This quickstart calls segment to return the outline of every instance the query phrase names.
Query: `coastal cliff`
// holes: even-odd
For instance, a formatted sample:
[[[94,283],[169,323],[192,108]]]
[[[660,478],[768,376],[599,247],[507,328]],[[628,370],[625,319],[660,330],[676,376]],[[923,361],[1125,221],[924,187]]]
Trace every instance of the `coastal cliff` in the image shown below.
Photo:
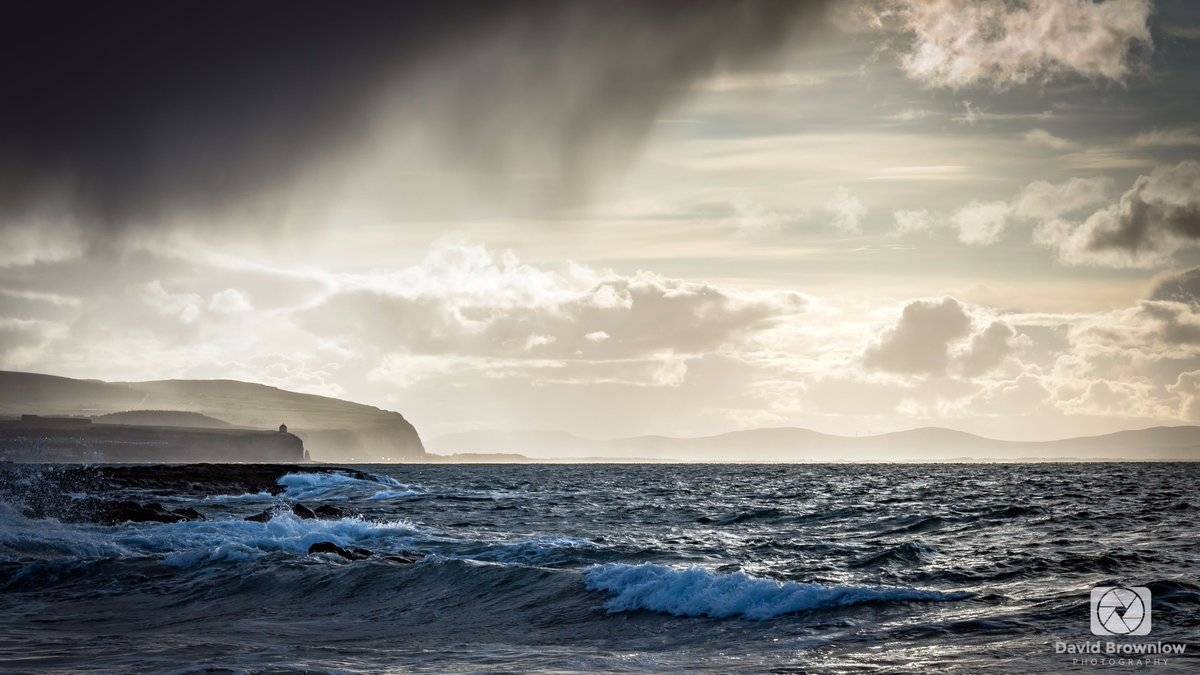
[[[167,410],[199,413],[248,430],[275,429],[282,423],[301,439],[313,460],[344,462],[423,461],[427,456],[418,432],[400,413],[329,397],[293,392],[265,385],[229,380],[165,380],[141,382],[109,382],[73,379],[34,373],[0,371],[0,415],[16,416],[25,413],[92,417],[127,411]]]

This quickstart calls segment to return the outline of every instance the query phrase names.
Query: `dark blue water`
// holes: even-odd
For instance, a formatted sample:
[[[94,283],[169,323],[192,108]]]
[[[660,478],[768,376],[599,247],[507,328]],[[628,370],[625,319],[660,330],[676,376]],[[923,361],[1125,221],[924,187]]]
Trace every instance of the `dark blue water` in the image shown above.
[[[139,494],[172,506],[192,505],[208,517],[206,522],[104,526],[26,519],[19,504],[0,505],[0,669],[13,670],[201,671],[207,669],[357,671],[409,670],[810,671],[977,671],[990,668],[1050,672],[1092,669],[1054,652],[1053,641],[1095,639],[1089,632],[1088,590],[1097,585],[1146,585],[1154,591],[1152,640],[1193,642],[1200,631],[1199,464],[1077,464],[1069,465],[904,465],[374,466],[372,481],[327,474],[285,476],[286,493],[192,498]],[[266,523],[242,521],[245,515],[294,502],[341,505],[359,516],[327,521],[298,519],[288,512]],[[309,545],[325,541],[376,551],[372,559],[349,561],[331,554],[306,555]],[[1165,668],[1182,672],[1200,667],[1193,648]],[[380,558],[383,553],[425,554],[418,564],[401,564]]]

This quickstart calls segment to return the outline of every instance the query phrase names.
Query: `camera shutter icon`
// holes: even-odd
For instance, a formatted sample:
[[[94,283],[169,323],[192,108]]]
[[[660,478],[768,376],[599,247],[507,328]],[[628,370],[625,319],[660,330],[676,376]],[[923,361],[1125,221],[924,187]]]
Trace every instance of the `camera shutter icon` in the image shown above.
[[[1090,621],[1092,634],[1099,636],[1143,636],[1149,634],[1151,629],[1151,591],[1145,587],[1096,587],[1092,589],[1090,597],[1091,616]]]

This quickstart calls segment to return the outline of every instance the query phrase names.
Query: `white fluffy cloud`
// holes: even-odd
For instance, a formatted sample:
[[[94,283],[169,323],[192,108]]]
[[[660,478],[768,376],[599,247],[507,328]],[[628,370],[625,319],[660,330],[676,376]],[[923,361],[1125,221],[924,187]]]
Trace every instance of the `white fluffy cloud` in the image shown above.
[[[185,324],[190,324],[194,322],[200,317],[204,299],[197,293],[176,293],[168,291],[164,286],[161,280],[154,280],[144,285],[142,292],[142,300],[162,314],[173,317]]]
[[[898,210],[892,213],[894,222],[890,234],[897,237],[917,233],[931,231],[937,223],[935,216],[928,209],[918,210]]]
[[[1149,0],[1110,0],[1098,3],[1090,0],[1030,0],[1018,3],[1001,0],[897,0],[886,3],[899,19],[899,28],[912,36],[911,48],[901,56],[901,64],[908,76],[932,86],[955,88],[978,84],[992,84],[1000,87],[1070,75],[1122,82],[1130,71],[1129,54],[1135,43],[1150,45],[1151,37],[1148,22],[1152,8]]]
[[[1168,390],[1180,398],[1180,416],[1184,419],[1191,421],[1200,421],[1200,370],[1179,373],[1175,383],[1169,386]]]
[[[776,233],[782,229],[788,220],[786,215],[770,208],[765,205],[750,198],[744,194],[738,194],[730,203],[734,213],[731,219],[734,230],[740,235],[750,237],[762,236]]]
[[[1076,177],[1057,184],[1041,181],[1030,182],[1010,200],[972,201],[950,214],[948,218],[924,210],[896,211],[890,236],[898,236],[948,226],[954,229],[960,242],[972,246],[988,246],[999,242],[1014,220],[1031,221],[1040,226],[1039,234],[1052,224],[1061,225],[1058,219],[1104,202],[1111,189],[1111,180],[1105,177]]]
[[[1022,137],[1027,144],[1048,148],[1053,150],[1062,151],[1073,150],[1079,148],[1079,144],[1070,140],[1056,136],[1043,129],[1037,128],[1026,132]]]
[[[843,232],[853,234],[861,232],[861,222],[868,210],[863,202],[844,187],[838,187],[831,198],[826,204],[826,209],[832,217],[832,223],[834,227]]]
[[[253,306],[244,293],[237,289],[231,288],[227,288],[212,295],[209,300],[208,304],[208,308],[213,311],[224,314],[232,314],[249,311],[253,310]]]
[[[1175,127],[1177,128],[1155,129],[1139,133],[1131,141],[1133,146],[1143,148],[1200,146],[1200,132],[1194,127]]]
[[[950,221],[957,228],[959,240],[965,244],[975,246],[986,246],[996,243],[1007,227],[1010,209],[1008,203],[1002,201],[984,202],[975,201],[968,204],[951,215]]]
[[[1101,203],[1107,196],[1112,184],[1111,180],[1105,177],[1093,177],[1091,178],[1071,178],[1059,184],[1054,184],[1044,181],[1035,181],[1024,187],[1012,202],[1012,211],[1018,217],[1036,220],[1049,220]]]
[[[963,305],[953,298],[948,297],[940,300],[921,300],[912,302],[905,307],[898,322],[884,333],[863,355],[866,368],[905,374],[945,374],[950,363],[949,344],[964,337],[970,332],[971,319]]]
[[[1127,308],[1092,314],[1016,314],[999,316],[987,309],[948,298],[908,302],[898,320],[884,328],[862,354],[861,364],[868,375],[861,385],[862,395],[876,394],[872,406],[882,405],[886,393],[901,414],[928,418],[1037,416],[1063,419],[1114,418],[1151,421],[1200,420],[1200,308],[1188,303],[1165,300],[1145,300]],[[854,371],[845,369],[837,375],[847,388]],[[829,388],[829,375],[811,385],[823,392]],[[871,372],[892,376],[886,380],[868,380]]]
[[[1005,416],[1021,416],[1039,412],[1051,412],[1043,407],[1052,395],[1040,378],[1035,375],[1024,373],[1011,380],[999,380],[986,383],[980,392],[971,398],[969,408],[977,414],[1000,417]]]
[[[981,376],[998,368],[1014,351],[1018,342],[1018,332],[1004,320],[992,319],[952,297],[946,297],[939,300],[916,300],[907,304],[897,322],[882,332],[874,343],[863,354],[863,364],[867,369],[909,375],[960,375],[967,378]]]
[[[1013,352],[1016,332],[1010,325],[998,320],[993,322],[984,329],[975,334],[957,359],[957,364],[961,372],[969,378],[986,373],[1001,365],[1006,358]]]
[[[641,358],[658,354],[701,352],[737,342],[805,309],[805,299],[794,293],[738,293],[706,284],[672,279],[644,271],[625,276],[571,265],[561,272],[524,265],[510,255],[494,255],[481,247],[450,242],[437,247],[420,265],[380,277],[345,277],[340,288],[303,314],[303,324],[316,332],[352,339],[383,351],[402,350],[409,354],[475,356],[504,358],[615,359]]]

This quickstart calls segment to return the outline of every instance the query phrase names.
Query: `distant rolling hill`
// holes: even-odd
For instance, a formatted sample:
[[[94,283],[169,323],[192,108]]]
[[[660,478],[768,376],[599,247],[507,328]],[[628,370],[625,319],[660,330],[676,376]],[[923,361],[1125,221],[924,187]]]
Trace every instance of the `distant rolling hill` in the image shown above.
[[[795,461],[812,462],[835,461],[1072,460],[1177,460],[1200,461],[1200,426],[1142,428],[1098,436],[1036,442],[1000,441],[946,428],[928,427],[871,436],[838,436],[801,428],[767,428],[738,431],[712,436],[689,438],[646,436],[601,440],[585,439],[562,431],[537,431],[523,432],[479,431],[450,434],[433,439],[429,444],[432,451],[440,453],[517,453],[533,458],[607,457],[617,459],[633,458],[706,461]]]
[[[329,397],[298,393],[264,385],[231,380],[167,380],[140,382],[110,382],[76,379],[33,373],[0,371],[0,414],[12,416],[24,414],[97,416],[151,410],[196,413],[240,427],[259,429],[274,429],[282,423],[301,438],[313,459],[338,462],[418,461],[426,457],[423,444],[415,428],[399,413]]]
[[[228,428],[233,427],[229,423],[209,416],[194,412],[170,410],[136,410],[104,414],[92,418],[94,424],[196,428]]]

